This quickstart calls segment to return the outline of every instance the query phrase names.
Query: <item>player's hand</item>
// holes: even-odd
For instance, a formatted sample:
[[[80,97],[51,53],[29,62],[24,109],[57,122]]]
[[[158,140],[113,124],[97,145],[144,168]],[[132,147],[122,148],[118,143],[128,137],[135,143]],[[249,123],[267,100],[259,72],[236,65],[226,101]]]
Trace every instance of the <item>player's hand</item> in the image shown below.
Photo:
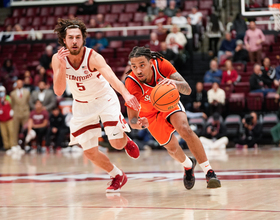
[[[158,83],[160,84],[173,85],[176,89],[177,87],[175,81],[171,79],[165,78]]]
[[[64,65],[66,66],[66,62],[65,57],[68,57],[66,56],[70,55],[70,51],[69,50],[64,48],[63,46],[58,52],[57,55],[58,60]]]
[[[140,110],[140,106],[138,101],[136,97],[133,95],[129,94],[123,97],[124,98],[126,103],[128,106],[136,111],[139,111]]]
[[[139,118],[137,122],[137,124],[141,126],[141,128],[144,128],[142,129],[147,128],[148,128],[149,124],[148,119],[145,117],[141,117],[143,118]]]

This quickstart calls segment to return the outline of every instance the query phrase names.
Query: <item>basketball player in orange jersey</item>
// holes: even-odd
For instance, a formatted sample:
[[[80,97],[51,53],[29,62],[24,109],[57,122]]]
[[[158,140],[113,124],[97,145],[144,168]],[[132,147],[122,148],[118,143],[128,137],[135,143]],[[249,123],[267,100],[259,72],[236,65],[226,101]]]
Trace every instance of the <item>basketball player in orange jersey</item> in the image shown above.
[[[139,157],[139,150],[137,145],[128,137],[124,131],[130,132],[130,129],[120,112],[120,104],[117,95],[110,85],[122,95],[128,106],[135,110],[139,109],[139,103],[135,97],[129,93],[121,81],[117,78],[112,70],[107,64],[102,56],[93,50],[84,46],[87,34],[85,24],[78,19],[70,20],[59,19],[55,29],[58,36],[58,41],[63,47],[52,57],[52,65],[54,72],[54,92],[60,97],[65,90],[67,81],[73,96],[73,117],[70,124],[71,138],[71,144],[77,143],[81,145],[86,156],[97,166],[108,172],[112,179],[111,185],[107,188],[106,192],[118,192],[127,181],[125,173],[112,164],[107,156],[98,150],[98,139],[101,135],[101,128],[100,121],[102,122],[110,143],[113,147],[120,150],[124,148],[127,154],[131,157],[135,159]]]
[[[160,112],[155,109],[151,103],[150,98],[150,94],[153,88],[158,84],[171,84],[175,86],[179,92],[185,95],[189,95],[191,93],[191,89],[188,84],[180,74],[176,70],[171,63],[163,58],[162,55],[156,52],[151,52],[149,48],[141,47],[134,47],[129,55],[129,59],[131,63],[131,70],[125,81],[125,85],[129,92],[137,98],[141,106],[140,111],[136,111],[127,105],[128,115],[131,127],[135,129],[140,129],[147,128],[160,145],[164,146],[167,150],[171,157],[180,162],[184,167],[185,174],[183,179],[186,189],[191,189],[194,185],[195,182],[194,171],[197,159],[206,176],[207,184],[207,188],[217,188],[221,186],[221,184],[211,166],[207,158],[203,147],[198,137],[190,128],[184,108],[180,102],[176,108],[169,112]],[[187,142],[188,146],[195,158],[186,156],[179,144],[177,139],[173,134],[176,130],[183,139]]]

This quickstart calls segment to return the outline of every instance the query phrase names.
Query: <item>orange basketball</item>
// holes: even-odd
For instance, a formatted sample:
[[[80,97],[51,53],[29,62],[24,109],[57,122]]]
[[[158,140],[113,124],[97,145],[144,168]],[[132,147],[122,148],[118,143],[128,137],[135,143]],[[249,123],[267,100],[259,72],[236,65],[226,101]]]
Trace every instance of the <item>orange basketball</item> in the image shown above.
[[[155,86],[152,91],[150,96],[151,102],[154,108],[158,110],[158,111],[165,112],[171,111],[176,107],[178,103],[180,98],[178,90],[172,85],[160,84],[156,86]]]

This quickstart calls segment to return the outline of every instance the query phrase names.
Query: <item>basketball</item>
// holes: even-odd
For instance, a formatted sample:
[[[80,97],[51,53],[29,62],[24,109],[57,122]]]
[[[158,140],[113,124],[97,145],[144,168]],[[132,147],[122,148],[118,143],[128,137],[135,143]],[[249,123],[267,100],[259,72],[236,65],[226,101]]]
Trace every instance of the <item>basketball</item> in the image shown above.
[[[178,90],[172,85],[160,84],[156,86],[155,86],[152,91],[150,96],[151,102],[154,108],[158,110],[158,111],[165,112],[171,111],[176,107],[178,103],[180,98]]]

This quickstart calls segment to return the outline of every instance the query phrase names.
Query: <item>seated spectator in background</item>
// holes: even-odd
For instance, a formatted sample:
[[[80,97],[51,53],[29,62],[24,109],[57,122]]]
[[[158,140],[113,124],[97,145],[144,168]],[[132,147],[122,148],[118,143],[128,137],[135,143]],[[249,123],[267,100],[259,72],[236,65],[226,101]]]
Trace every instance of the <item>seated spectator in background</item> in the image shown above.
[[[31,94],[31,96],[29,102],[31,109],[35,109],[35,104],[38,99],[41,103],[42,103],[44,108],[49,112],[56,106],[56,98],[52,90],[46,88],[46,84],[44,81],[40,81],[38,85],[39,90],[34,90]]]
[[[168,48],[167,49],[167,45],[166,42],[161,42],[160,44],[161,48],[159,52],[163,55],[165,59],[166,59],[174,65],[178,57],[176,53],[172,52],[174,51]]]
[[[14,122],[13,127],[15,142],[16,143],[18,143],[18,137],[20,132],[20,128],[24,126],[27,122],[29,118],[30,112],[29,102],[30,96],[30,92],[26,89],[23,88],[23,80],[19,79],[16,84],[16,88],[12,91],[10,95],[12,103],[12,107],[14,112],[13,121]]]
[[[52,70],[48,69],[47,71],[44,67],[40,66],[42,67],[39,67],[38,73],[35,75],[34,80],[34,85],[39,85],[37,84],[41,81],[44,81],[49,88],[51,86],[53,82],[52,73],[53,73]]]
[[[276,72],[275,76],[276,74],[276,79],[274,80],[277,80],[279,85],[280,85],[280,66],[277,66],[275,69],[275,74]],[[277,94],[276,98],[279,99],[280,97],[280,86],[278,86],[277,93]]]
[[[166,8],[168,5],[169,4],[167,4],[169,0],[153,0],[150,2],[155,2],[157,7],[162,10]]]
[[[169,40],[169,44],[167,44],[167,47],[172,50],[175,54],[179,54],[179,52],[183,49],[183,45],[182,47],[179,43],[176,42],[175,37],[171,37]]]
[[[261,68],[262,74],[262,78],[263,78],[268,81],[270,81],[270,86],[268,87],[274,86],[278,88],[279,84],[279,82],[276,78],[276,71],[274,67],[272,66],[271,65],[270,60],[267,56],[266,58],[264,58],[263,62],[263,66]]]
[[[65,138],[65,136],[68,130],[65,124],[65,116],[61,114],[60,109],[57,107],[55,107],[50,115],[49,120],[49,125],[46,137],[46,146],[50,147],[49,146],[51,145],[52,135],[54,138],[54,150],[55,150],[60,147],[62,147],[63,142]]]
[[[14,27],[14,31],[18,32],[15,34],[14,35],[14,40],[26,40],[28,35],[26,34],[22,34],[23,30],[23,29],[20,24],[16,24]]]
[[[174,15],[171,19],[171,23],[172,25],[174,24],[179,26],[181,25],[185,25],[187,24],[187,20],[186,17],[182,16],[181,10],[179,8],[176,12],[175,17]]]
[[[194,41],[194,45],[197,50],[198,48],[199,36],[201,33],[202,20],[203,16],[201,12],[199,12],[197,7],[192,7],[192,11],[189,15],[190,19],[191,19],[192,31]]]
[[[163,10],[159,10],[158,14],[153,20],[151,24],[154,25],[158,25],[160,23],[163,25],[167,25],[168,23],[167,24],[168,20],[168,16],[165,15]]]
[[[169,1],[169,6],[165,8],[164,12],[166,16],[167,15],[168,17],[172,17],[176,15],[176,11],[179,9],[176,7],[176,1],[172,0]]]
[[[211,60],[210,65],[210,70],[209,70],[205,73],[204,80],[205,83],[211,83],[215,82],[220,83],[222,78],[222,71],[218,69],[218,64],[216,60]]]
[[[195,91],[194,89],[190,95],[190,102],[187,103],[186,108],[186,109],[190,111],[201,112],[206,112],[204,113],[208,114],[209,103],[208,102],[207,93],[203,88],[203,84],[202,82],[198,82],[197,81]]]
[[[213,116],[213,120],[206,128],[206,137],[200,137],[200,140],[203,145],[204,148],[207,149],[225,149],[229,141],[227,137],[226,136],[226,126],[220,120],[220,114],[216,113],[214,113]]]
[[[225,33],[225,38],[222,42],[220,48],[218,52],[218,62],[221,63],[227,59],[233,56],[234,54],[235,49],[236,45],[236,41],[235,40],[231,38],[231,34],[228,32]]]
[[[189,17],[187,17],[187,21],[186,28],[184,30],[187,40],[187,44],[185,45],[185,49],[188,53],[189,57],[189,65],[191,70],[191,74],[193,70],[193,36],[191,22],[191,18]]]
[[[111,25],[109,23],[104,21],[104,18],[103,14],[97,14],[96,19],[97,24],[99,28],[102,28],[111,27]]]
[[[261,63],[262,43],[265,41],[265,37],[261,29],[256,28],[256,25],[254,21],[251,21],[249,25],[250,30],[247,30],[244,38],[244,42],[249,53],[250,62],[255,62],[255,61],[260,64],[262,64]]]
[[[91,40],[90,47],[94,49],[94,50],[99,52],[106,48],[108,45],[108,41],[104,36],[103,38],[103,33],[101,32],[97,32],[96,31],[95,38]]]
[[[158,40],[161,42],[165,41],[165,40],[167,36],[167,31],[160,22],[158,25],[157,23],[157,27],[158,27],[155,31],[154,29],[155,34],[156,32],[158,36]]]
[[[250,80],[250,92],[255,93],[259,93],[257,92],[263,93],[264,97],[266,96],[268,92],[275,92],[275,90],[271,88],[269,88],[270,84],[271,84],[270,80],[266,80],[268,79],[262,77],[262,74],[261,67],[259,64],[255,64],[254,69],[254,73],[251,75]]]
[[[31,130],[35,131],[36,135],[36,138],[37,152],[40,153],[42,152],[42,142],[47,132],[47,130],[49,119],[49,114],[45,109],[41,101],[40,100],[36,100],[34,105],[35,107],[33,111],[31,111],[30,116],[28,122],[27,128],[27,132],[25,132],[27,135],[30,134]]]
[[[258,118],[256,113],[255,112],[251,112],[249,115],[245,115],[245,116],[242,120],[243,125],[245,130],[242,137],[235,140],[236,145],[234,146],[237,148],[250,148],[254,147],[257,148],[258,141],[261,139],[262,135],[262,125],[258,122]]]
[[[14,136],[14,131],[13,116],[13,112],[11,104],[11,100],[9,96],[7,95],[6,94],[6,90],[4,86],[0,86],[0,126],[1,132],[4,148],[5,151],[10,149],[11,147],[16,146],[16,144]]]
[[[77,15],[88,15],[97,14],[97,4],[93,1],[95,0],[89,0],[85,2],[78,7],[77,11]]]
[[[89,22],[88,28],[98,28],[99,26],[94,18],[91,18]]]
[[[31,93],[35,90],[35,86],[32,84],[32,80],[31,76],[29,77],[30,76],[25,76],[23,81],[24,85],[23,83],[23,88],[24,88],[30,92]]]
[[[181,47],[184,48],[185,44],[186,46],[187,41],[185,36],[181,31],[180,33],[178,26],[173,24],[171,32],[172,30],[172,32],[168,34],[165,41],[166,41],[167,45],[170,45],[171,43],[171,38],[174,38],[175,42]]]
[[[237,82],[238,78],[238,74],[236,70],[234,69],[232,65],[232,61],[228,60],[225,63],[225,69],[226,67],[225,71],[223,71],[222,77],[222,81],[220,82],[228,84],[232,84],[236,82]]]
[[[48,69],[52,70],[51,61],[52,61],[52,57],[54,53],[53,52],[53,47],[50,45],[48,45],[45,49],[45,53],[43,54],[42,55],[40,59],[40,66],[44,67],[47,71]]]
[[[209,45],[208,49],[210,57],[211,56],[217,56],[218,44],[219,41],[222,36],[223,32],[224,32],[224,28],[222,23],[219,19],[217,15],[213,14],[210,16],[210,20],[207,22],[206,29],[206,36],[208,37],[209,41]]]
[[[25,69],[23,78],[29,77],[30,79],[30,83],[33,84],[33,80],[31,74],[32,73],[28,70],[26,70]]]
[[[218,112],[220,114],[222,113],[222,109],[225,104],[225,92],[223,89],[219,88],[219,84],[216,82],[215,81],[212,85],[212,89],[210,89],[207,93],[208,101],[210,108],[210,115],[213,115],[214,112]]]
[[[1,83],[5,85],[9,82],[11,81],[15,81],[17,78],[19,74],[18,70],[17,69],[13,63],[13,60],[11,59],[5,59],[2,66],[0,70],[0,77]]]
[[[160,42],[159,42],[157,34],[154,32],[153,31],[150,35],[150,39],[149,46],[151,51],[159,51],[160,49]]]
[[[237,14],[233,22],[233,26],[232,24],[231,29],[232,30],[236,32],[236,37],[237,41],[239,39],[243,41],[245,34],[245,33],[247,30],[247,25],[244,19],[240,13],[237,13]]]
[[[146,13],[147,11],[148,6],[146,2],[140,2],[139,6],[137,10],[137,12],[142,12]]]
[[[1,31],[0,34],[0,42],[9,42],[14,40],[14,34],[7,34],[4,32],[12,32],[13,30],[12,25],[7,25],[5,31]]]
[[[150,22],[154,20],[155,19],[159,12],[159,8],[156,6],[155,1],[151,1],[151,5],[147,8],[147,14],[144,18],[144,21],[146,21]]]
[[[249,56],[248,51],[244,48],[243,41],[239,39],[239,40],[236,41],[236,46],[235,51],[233,57],[233,62],[242,62],[242,63],[250,61],[249,60]]]

